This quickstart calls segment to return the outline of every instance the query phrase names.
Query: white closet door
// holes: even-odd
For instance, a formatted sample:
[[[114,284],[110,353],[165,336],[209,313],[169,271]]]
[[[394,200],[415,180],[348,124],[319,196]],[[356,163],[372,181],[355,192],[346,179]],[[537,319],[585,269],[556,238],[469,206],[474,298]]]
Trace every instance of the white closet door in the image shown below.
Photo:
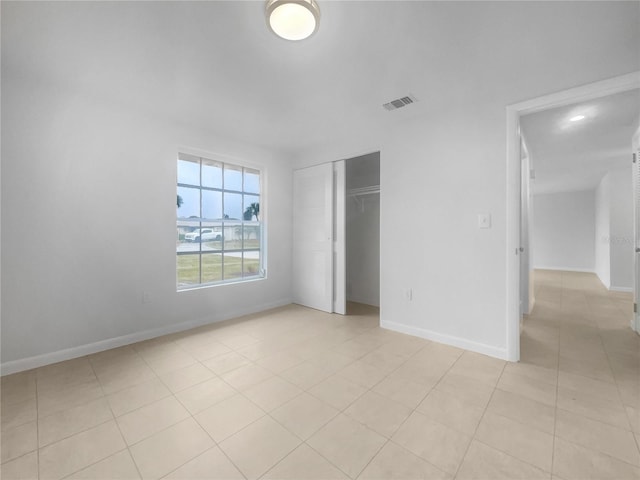
[[[634,138],[633,151],[633,180],[634,202],[634,215],[635,243],[634,247],[635,251],[634,257],[635,269],[634,304],[634,323],[633,328],[640,333],[640,241],[640,129]]]
[[[328,312],[333,310],[333,179],[333,164],[327,163],[320,165],[294,171],[293,198],[293,299],[295,303]]]

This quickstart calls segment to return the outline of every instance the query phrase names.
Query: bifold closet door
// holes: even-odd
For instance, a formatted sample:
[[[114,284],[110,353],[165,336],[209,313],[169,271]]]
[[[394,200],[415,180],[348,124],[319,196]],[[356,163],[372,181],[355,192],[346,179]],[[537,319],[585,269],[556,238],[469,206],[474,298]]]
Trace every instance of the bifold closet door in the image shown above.
[[[332,162],[293,171],[293,270],[292,274],[293,290],[293,299],[295,303],[328,312],[333,312],[333,167]]]

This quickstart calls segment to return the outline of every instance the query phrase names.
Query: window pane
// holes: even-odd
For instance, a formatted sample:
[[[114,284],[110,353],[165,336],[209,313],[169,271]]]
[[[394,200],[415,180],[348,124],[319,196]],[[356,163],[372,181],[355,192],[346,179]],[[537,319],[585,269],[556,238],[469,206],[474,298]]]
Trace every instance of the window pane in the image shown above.
[[[258,221],[260,217],[259,218],[260,208],[260,200],[259,196],[253,195],[244,195],[244,200],[243,219],[246,221]]]
[[[200,158],[180,153],[178,160],[177,175],[178,183],[200,186]]]
[[[199,219],[200,215],[200,189],[187,187],[178,187],[177,192],[178,198],[177,203],[181,203],[181,206],[177,208],[177,217],[180,219],[192,218],[193,219]]]
[[[202,215],[203,219],[212,220],[222,220],[222,193],[213,191],[202,190]]]
[[[260,251],[253,251],[251,252],[244,252],[243,272],[243,276],[246,277],[256,276],[259,275],[260,265]]]
[[[206,159],[202,159],[202,186],[206,187],[215,188],[222,188],[222,163],[221,163]]]
[[[176,252],[200,252],[200,244],[194,241],[196,237],[199,237],[200,233],[200,224],[186,221],[177,221],[177,239]]]
[[[238,223],[229,225],[228,223],[225,223],[224,232],[224,250],[238,250],[242,249],[242,224]]]
[[[203,223],[201,233],[201,251],[218,251],[222,250],[223,227],[221,223]]]
[[[245,167],[244,172],[244,191],[250,193],[260,193],[260,175],[259,171],[251,169],[246,169]]]
[[[242,168],[231,165],[224,165],[224,190],[231,190],[242,191]]]
[[[215,253],[213,254],[202,254],[202,283],[207,283],[221,281],[222,279],[222,253]]]
[[[257,224],[246,224],[245,222],[243,229],[243,237],[244,241],[243,248],[246,249],[260,249],[260,231],[261,227]]]
[[[198,254],[188,255],[177,255],[177,280],[178,288],[188,286],[200,284],[200,255]]]
[[[224,280],[239,278],[242,276],[242,252],[236,253],[224,253]]]
[[[224,209],[225,219],[234,220],[242,220],[242,194],[230,193],[224,192]]]

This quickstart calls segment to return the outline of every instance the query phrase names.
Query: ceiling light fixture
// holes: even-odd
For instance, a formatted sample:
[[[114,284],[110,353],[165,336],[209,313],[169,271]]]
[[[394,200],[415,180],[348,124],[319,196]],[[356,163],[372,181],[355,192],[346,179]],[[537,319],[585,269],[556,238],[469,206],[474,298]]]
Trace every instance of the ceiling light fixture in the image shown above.
[[[276,35],[287,40],[297,41],[307,38],[316,32],[318,28],[320,19],[320,10],[315,0],[267,0],[266,5],[266,18],[268,26]]]
[[[580,121],[586,118],[585,115],[577,115],[572,117],[568,120],[571,122],[575,122]]]

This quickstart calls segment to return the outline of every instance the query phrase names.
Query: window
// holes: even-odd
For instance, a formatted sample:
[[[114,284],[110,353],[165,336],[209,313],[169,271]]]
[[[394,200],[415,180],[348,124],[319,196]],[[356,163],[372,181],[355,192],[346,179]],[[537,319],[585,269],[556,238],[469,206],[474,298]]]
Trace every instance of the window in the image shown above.
[[[262,232],[263,218],[260,210],[261,174],[259,170],[180,153],[177,162],[177,289],[181,290],[200,286],[242,281],[264,277],[262,246]]]

